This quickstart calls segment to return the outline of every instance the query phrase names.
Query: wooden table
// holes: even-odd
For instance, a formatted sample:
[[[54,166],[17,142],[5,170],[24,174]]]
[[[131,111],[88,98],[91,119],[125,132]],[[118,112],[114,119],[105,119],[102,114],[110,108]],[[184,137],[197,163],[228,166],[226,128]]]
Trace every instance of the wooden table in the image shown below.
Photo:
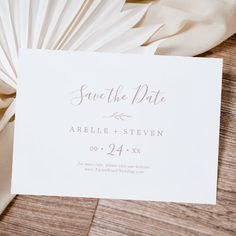
[[[184,204],[153,202],[117,200],[92,199],[57,197],[17,196],[0,218],[0,236],[11,235],[54,235],[58,236],[63,235],[78,235],[103,236],[140,235],[167,236],[190,235],[194,236],[201,235],[212,235],[217,236],[236,235],[236,35],[235,35],[217,47],[202,55],[209,57],[224,57],[224,63],[223,88],[222,101],[221,126],[220,145],[219,170],[217,200],[217,206],[192,204]]]

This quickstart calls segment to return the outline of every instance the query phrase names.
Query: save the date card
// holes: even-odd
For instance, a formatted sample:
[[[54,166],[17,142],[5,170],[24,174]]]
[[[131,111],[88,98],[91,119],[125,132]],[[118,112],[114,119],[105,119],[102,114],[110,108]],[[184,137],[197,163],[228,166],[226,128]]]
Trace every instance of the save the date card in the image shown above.
[[[23,194],[68,196],[120,199],[200,203],[215,204],[216,200],[220,115],[222,68],[222,59],[159,56],[82,52],[70,52],[42,50],[21,50],[19,58],[19,72],[17,93],[12,182],[12,193]]]

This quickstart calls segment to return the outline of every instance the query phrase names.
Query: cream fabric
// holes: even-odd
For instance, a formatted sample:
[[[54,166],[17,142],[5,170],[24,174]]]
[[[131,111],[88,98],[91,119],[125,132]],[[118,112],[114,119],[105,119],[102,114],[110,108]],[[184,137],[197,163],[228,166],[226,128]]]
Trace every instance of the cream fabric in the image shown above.
[[[204,52],[217,45],[236,32],[236,0],[199,0],[195,1],[185,0],[162,0],[158,1],[154,1],[147,11],[146,16],[140,21],[138,17],[142,17],[142,14],[134,12],[131,19],[135,24],[134,17],[140,22],[134,27],[140,27],[137,29],[124,31],[124,35],[119,37],[115,40],[104,46],[103,49],[132,53],[151,54],[153,53],[171,55],[182,55],[193,56]],[[11,163],[13,131],[14,123],[9,123],[3,116],[0,127],[0,214],[14,196],[10,194]],[[15,82],[9,81],[10,87],[0,80],[0,109],[3,110],[10,106],[6,117],[10,117],[14,112],[14,105],[13,98],[8,95],[13,93],[15,88]],[[91,42],[90,46],[86,45],[86,41],[80,44],[81,48],[92,47],[98,47],[96,40],[90,37]],[[136,4],[132,2],[124,5],[124,9],[127,10],[135,8]],[[101,38],[100,47],[105,39]],[[117,6],[121,6],[123,1],[121,0]],[[156,25],[156,32],[153,27],[149,25]],[[5,75],[0,71],[0,77]],[[150,27],[145,30],[145,26]],[[0,66],[2,59],[0,56]],[[142,1],[135,1],[140,3]],[[143,37],[144,33],[146,37]]]
[[[236,32],[236,0],[199,0],[195,1],[187,0],[162,0],[158,1],[155,1],[150,8],[142,24],[143,25],[163,22],[164,26],[151,38],[149,42],[153,42],[157,40],[165,38],[166,40],[161,43],[157,54],[192,56],[202,53],[216,46]]]
[[[13,132],[14,126],[13,122],[10,122],[4,129],[0,134],[0,192],[0,214],[12,199],[14,196],[9,194],[10,192],[10,186],[11,166],[12,155],[13,137]]]

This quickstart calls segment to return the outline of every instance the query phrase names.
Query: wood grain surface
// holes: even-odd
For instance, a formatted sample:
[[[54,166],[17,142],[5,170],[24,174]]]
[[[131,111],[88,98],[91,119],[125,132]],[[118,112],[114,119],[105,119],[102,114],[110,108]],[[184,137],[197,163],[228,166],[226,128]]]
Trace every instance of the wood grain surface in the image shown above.
[[[18,195],[4,212],[0,219],[0,236],[11,235],[25,235],[29,236],[36,235],[72,235],[70,236],[79,235],[88,235],[91,224],[98,200],[96,199],[75,198],[65,197],[29,196]]]
[[[169,203],[155,202],[94,199],[55,197],[17,196],[0,218],[0,236],[15,235],[49,235],[62,236],[79,235],[102,236],[106,235],[111,236],[120,236],[129,235],[142,236],[146,235],[159,236],[185,235],[194,236],[202,235],[223,236],[236,235],[236,34],[220,45],[201,56],[214,57],[224,57],[224,66],[221,119],[220,142],[219,172],[218,181],[217,204],[214,206],[206,205]]]

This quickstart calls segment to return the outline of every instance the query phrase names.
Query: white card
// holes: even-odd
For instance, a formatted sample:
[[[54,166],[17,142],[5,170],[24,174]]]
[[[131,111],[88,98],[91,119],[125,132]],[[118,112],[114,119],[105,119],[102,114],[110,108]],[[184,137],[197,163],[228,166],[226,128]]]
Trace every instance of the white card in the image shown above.
[[[183,202],[216,204],[217,171],[219,138],[222,64],[222,59],[157,56],[147,56],[101,53],[53,51],[29,50],[21,50],[20,55],[16,115],[12,185],[12,193],[23,194],[73,196],[103,198]]]

